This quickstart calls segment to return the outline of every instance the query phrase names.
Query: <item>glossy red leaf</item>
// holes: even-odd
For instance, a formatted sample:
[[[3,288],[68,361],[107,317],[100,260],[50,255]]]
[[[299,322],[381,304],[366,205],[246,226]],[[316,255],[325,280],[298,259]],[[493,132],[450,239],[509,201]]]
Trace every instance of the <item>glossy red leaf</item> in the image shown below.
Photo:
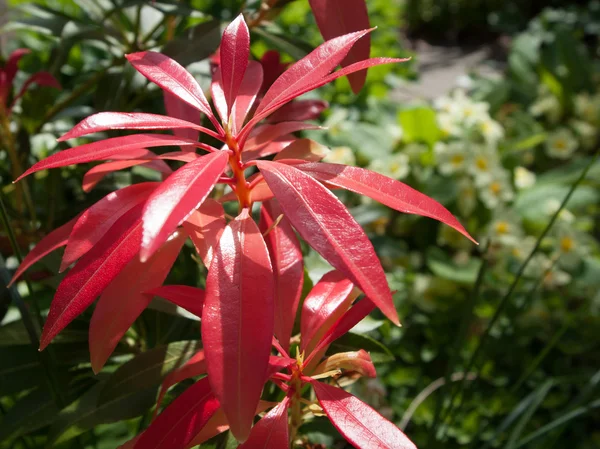
[[[267,91],[256,112],[257,116],[287,102],[289,97],[297,92],[303,91],[305,87],[326,76],[338,66],[358,40],[367,34],[371,30],[363,30],[335,38],[324,43],[308,55],[294,64],[279,77]]]
[[[193,212],[183,224],[184,229],[187,231],[197,251],[205,266],[209,269],[213,254],[214,248],[218,243],[221,235],[226,225],[225,217],[225,213],[222,205],[213,199],[207,198],[197,210]]]
[[[254,427],[248,439],[244,444],[240,445],[238,449],[285,449],[289,447],[288,422],[288,415],[287,411],[289,406],[289,399],[287,396],[283,401],[266,414]]]
[[[208,378],[203,378],[187,389],[160,414],[144,432],[135,445],[134,449],[184,449],[209,421],[219,408],[219,404],[211,390]]]
[[[404,62],[408,61],[410,58],[405,59],[383,58],[374,58],[356,63],[330,74],[320,78],[310,78],[302,85],[300,89],[296,90],[285,91],[274,103],[267,108],[263,108],[260,113],[256,112],[254,116],[243,129],[240,135],[245,139],[254,126],[287,103],[297,97],[327,84],[338,78],[370,67],[386,64]]]
[[[143,216],[143,231],[142,248],[140,254],[141,259],[145,260],[157,250],[184,220],[202,203],[212,190],[228,161],[228,154],[225,150],[205,155],[183,166],[176,171],[151,194],[146,203]]]
[[[262,233],[268,232],[265,238],[273,269],[275,288],[274,304],[275,308],[274,334],[286,352],[289,348],[290,341],[302,290],[304,278],[304,272],[302,252],[298,240],[290,223],[284,216],[275,227],[276,220],[284,213],[275,199],[261,204],[260,229]]]
[[[241,13],[235,20],[228,25],[224,31],[220,47],[220,63],[219,68],[221,75],[221,82],[228,109],[230,112],[235,100],[239,89],[242,83],[248,64],[250,49],[250,41],[249,30]]]
[[[27,255],[20,264],[8,285],[9,287],[30,267],[50,253],[59,248],[66,245],[72,230],[79,218],[79,215],[68,222],[52,231],[41,240]]]
[[[212,387],[228,418],[233,435],[241,442],[246,440],[250,432],[255,411],[265,382],[273,332],[273,274],[267,248],[260,231],[245,208],[241,214],[226,227],[216,248],[206,282],[206,295],[202,318],[202,337]]]
[[[201,375],[206,374],[207,370],[205,355],[203,350],[200,350],[182,366],[175,369],[166,376],[162,383],[160,392],[159,393],[155,413],[156,414],[168,389],[174,385],[184,380]]]
[[[292,166],[276,162],[258,161],[257,165],[270,188],[278,199],[282,209],[300,235],[335,268],[342,272],[372,300],[393,323],[399,324],[391,293],[383,270],[370,240],[346,208],[335,195],[313,178]]]
[[[308,163],[294,166],[317,179],[330,185],[340,187],[371,198],[400,212],[414,214],[429,217],[445,223],[475,242],[473,239],[459,222],[446,208],[436,201],[403,183],[367,169],[337,164],[321,163]]]
[[[268,379],[275,374],[286,368],[290,367],[292,365],[296,364],[296,359],[289,358],[284,356],[275,356],[271,355],[269,359],[269,364],[268,366],[266,379]]]
[[[320,339],[331,327],[347,310],[357,295],[351,295],[354,289],[354,284],[341,273],[337,269],[325,274],[312,289],[304,300],[301,315],[301,341],[300,350],[310,353]]]
[[[155,296],[159,296],[201,318],[205,295],[205,291],[199,288],[182,285],[166,285],[146,290],[145,294],[151,298]],[[162,248],[159,253],[163,252]]]
[[[22,57],[27,54],[31,53],[31,50],[26,48],[20,48],[13,51],[9,56],[4,67],[4,70],[7,84],[12,84],[15,76],[18,70],[18,63]]]
[[[365,0],[309,0],[310,4],[318,26],[324,39],[327,40],[353,32],[363,30],[370,27],[368,14]],[[362,60],[368,59],[370,54],[370,36],[364,36],[350,51],[341,63],[343,67]],[[348,77],[353,91],[357,94],[362,88],[366,79],[366,71],[361,71],[353,74]]]
[[[117,161],[113,161],[100,164],[87,171],[84,175],[82,182],[82,187],[84,192],[89,192],[107,176],[117,171],[136,166],[142,165],[148,168],[153,169],[163,174],[167,175],[172,172],[171,168],[162,160],[121,160]]]
[[[174,60],[163,54],[155,52],[148,51],[125,55],[127,59],[134,67],[138,71],[148,79],[156,84],[165,91],[176,96],[186,103],[202,112],[220,129],[208,102],[201,88],[195,79],[187,70]]]
[[[295,132],[305,130],[323,129],[319,126],[301,122],[283,122],[271,125],[268,124],[256,129],[256,134],[247,140],[242,151],[250,151],[258,149],[279,138],[282,136]]]
[[[165,91],[163,93],[163,97],[166,114],[170,117],[182,120],[192,124],[201,123],[201,118],[199,113],[196,109],[180,99],[180,98]],[[171,128],[175,136],[181,137],[192,140],[197,141],[199,137],[199,133],[203,132],[217,139],[220,139],[220,135],[203,127],[198,127],[202,129],[178,128]],[[180,147],[185,152],[194,151],[195,149],[190,146]]]
[[[228,109],[227,102],[223,88],[221,80],[221,75],[219,69],[214,73],[213,73],[211,85],[211,94],[213,103],[216,109],[220,119],[223,124],[227,124],[228,120]]]
[[[197,143],[186,139],[179,138],[175,136],[156,134],[138,134],[107,139],[64,150],[50,156],[35,164],[23,174],[17,178],[15,182],[30,174],[43,170],[101,160],[111,159],[119,153],[153,147],[190,145],[201,146]]]
[[[213,131],[191,122],[182,119],[175,116],[179,108],[171,107],[166,111],[174,116],[168,116],[146,113],[135,113],[103,112],[92,115],[80,122],[75,127],[58,139],[58,141],[63,141],[107,130],[116,129],[145,130],[162,130],[169,129],[176,130],[175,135],[192,140],[197,140],[199,131],[215,137],[219,136]],[[197,122],[199,119],[199,115],[195,109],[191,109],[198,115]],[[171,98],[176,98],[176,102],[179,98],[171,96]],[[166,98],[170,94],[164,94]]]
[[[242,152],[242,160],[244,163],[261,158],[271,155],[280,153],[291,144],[297,140],[297,138],[290,134],[285,134],[277,139],[257,148],[253,150],[247,151]]]
[[[241,84],[230,115],[231,129],[233,136],[237,135],[244,125],[245,120],[257,97],[263,81],[263,70],[261,64],[255,61],[249,61],[247,69]]]
[[[129,186],[116,191],[109,194],[86,210],[79,218],[73,228],[61,264],[60,271],[64,271],[69,266],[86,253],[108,232],[116,221],[135,206],[145,201],[151,193],[159,184],[155,182],[147,182]]]
[[[58,333],[89,306],[104,290],[138,252],[140,247],[141,237],[141,206],[136,206],[121,217],[99,241],[92,249],[85,254],[61,282],[52,301],[46,322],[44,326],[40,341],[40,350],[44,349]]]
[[[274,123],[288,121],[304,121],[317,119],[323,111],[328,107],[328,102],[321,100],[297,100],[283,106],[269,117],[268,121]]]
[[[325,384],[321,382],[313,381],[312,385],[321,406],[334,426],[345,438],[349,442],[358,449],[416,449],[416,447],[402,431],[372,408],[354,396],[339,388]]]
[[[92,369],[96,374],[100,371],[123,336],[142,312],[146,309],[152,298],[145,294],[146,290],[160,286],[166,278],[180,251],[187,236],[184,232],[180,232],[167,242],[146,262],[142,263],[139,258],[134,258],[107,287],[102,294],[96,306],[90,322],[89,337],[89,345]]]
[[[275,156],[274,160],[283,162],[284,164],[286,159],[295,160],[302,160],[312,162],[318,162],[324,158],[329,153],[329,149],[325,146],[309,139],[300,139],[295,141],[285,148]]]

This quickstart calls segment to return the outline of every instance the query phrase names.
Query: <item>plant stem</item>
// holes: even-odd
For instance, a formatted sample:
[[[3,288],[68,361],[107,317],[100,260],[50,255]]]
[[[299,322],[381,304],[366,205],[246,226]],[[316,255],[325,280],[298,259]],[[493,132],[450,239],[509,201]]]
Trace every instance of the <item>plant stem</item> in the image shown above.
[[[558,209],[551,218],[547,226],[537,240],[535,246],[521,266],[507,292],[502,298],[484,332],[473,354],[470,358],[464,371],[471,372],[475,366],[474,372],[478,378],[480,374],[480,367],[476,366],[480,355],[490,335],[491,330],[503,313],[518,285],[527,267],[539,249],[543,240],[547,235],[577,188],[582,183],[590,169],[595,164],[600,154],[598,150],[594,156],[582,172],[580,176],[573,184]],[[449,417],[451,422],[443,428],[441,438],[443,438],[447,429],[452,422],[454,406],[454,400],[465,388],[466,384],[464,380],[461,381],[455,394],[451,397],[447,412],[445,414],[444,418]],[[456,408],[460,408],[466,397],[461,396]]]

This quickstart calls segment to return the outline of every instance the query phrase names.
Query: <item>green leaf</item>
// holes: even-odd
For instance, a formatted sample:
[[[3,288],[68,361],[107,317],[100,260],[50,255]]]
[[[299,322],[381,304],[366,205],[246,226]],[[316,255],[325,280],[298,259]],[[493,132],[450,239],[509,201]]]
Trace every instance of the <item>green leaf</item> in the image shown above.
[[[515,210],[524,218],[533,222],[547,222],[550,217],[547,209],[548,200],[554,199],[560,201],[566,196],[569,190],[569,186],[544,183],[539,183],[530,188],[519,193],[515,201],[514,206]],[[569,209],[576,209],[588,206],[596,203],[600,198],[600,192],[595,188],[588,186],[580,186],[574,193],[566,206]]]
[[[554,384],[553,380],[548,380],[534,392],[533,400],[532,401],[513,430],[506,445],[506,449],[514,449],[517,441],[522,434],[525,427],[540,406]]]
[[[395,357],[389,349],[381,343],[374,339],[368,336],[349,332],[334,342],[328,351],[328,354],[332,354],[342,352],[356,351],[362,349],[370,353],[373,363],[385,363],[394,361]]]
[[[312,49],[308,44],[283,33],[283,32],[274,26],[270,26],[262,28],[257,28],[253,29],[253,33],[261,37],[269,44],[282,52],[286,53],[296,60],[299,60],[306,56]]]
[[[86,431],[95,427],[100,424],[105,424],[133,418],[139,416],[149,409],[155,403],[155,389],[139,389],[127,391],[115,398],[99,404],[100,393],[105,387],[105,381],[100,381],[80,398],[61,411],[50,429],[48,439],[53,446],[75,437]]]
[[[114,400],[129,393],[158,386],[167,374],[173,369],[182,365],[201,348],[198,341],[182,341],[158,347],[137,356],[123,365],[113,373],[107,382],[99,397],[101,404]]]
[[[216,51],[220,43],[221,37],[221,29],[219,20],[211,20],[199,24],[190,28],[181,36],[168,42],[162,49],[162,53],[172,58],[184,66],[189,65],[194,62],[198,62],[204,60]]]
[[[52,396],[47,389],[40,387],[17,401],[9,410],[0,422],[0,441],[4,441],[11,437],[16,438],[41,428],[51,423],[60,411],[56,405]]]
[[[465,265],[458,265],[450,259],[446,253],[438,248],[431,248],[427,253],[427,265],[432,272],[437,276],[441,278],[460,283],[470,285],[474,284],[481,264],[481,260],[472,257]]]
[[[44,371],[40,363],[38,353],[31,345],[19,345],[17,346],[0,346],[0,360],[4,361],[0,366],[0,397],[9,394],[14,394],[29,388],[42,384],[44,381]]]
[[[416,142],[424,142],[432,146],[438,141],[441,135],[436,119],[436,114],[433,109],[426,107],[417,107],[419,108],[408,109],[400,111],[398,115],[399,122],[403,130],[403,138],[407,143]]]

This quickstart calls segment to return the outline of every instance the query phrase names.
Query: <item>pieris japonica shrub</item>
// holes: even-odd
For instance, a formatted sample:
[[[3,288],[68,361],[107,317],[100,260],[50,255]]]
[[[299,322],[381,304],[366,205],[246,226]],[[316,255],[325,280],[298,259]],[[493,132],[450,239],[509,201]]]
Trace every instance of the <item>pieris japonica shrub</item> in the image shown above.
[[[96,161],[109,161],[93,167],[84,178],[84,190],[91,189],[108,173],[142,164],[162,175],[162,181],[133,184],[111,193],[42,240],[24,260],[13,280],[47,253],[65,245],[61,270],[69,270],[57,289],[42,333],[40,350],[46,348],[59,333],[99,297],[90,323],[89,344],[92,369],[99,373],[124,334],[156,295],[201,317],[202,349],[165,377],[156,409],[160,410],[165,391],[182,380],[203,376],[156,416],[147,429],[126,445],[138,449],[192,447],[229,428],[243,448],[289,448],[307,414],[324,413],[349,443],[359,448],[413,448],[413,444],[398,428],[365,403],[336,386],[335,379],[346,373],[374,378],[375,369],[367,351],[328,354],[329,346],[377,307],[395,324],[400,324],[384,272],[366,234],[332,190],[344,189],[366,196],[400,212],[425,216],[441,221],[470,238],[459,222],[441,204],[400,182],[364,168],[320,162],[326,153],[317,142],[293,137],[294,132],[316,128],[305,121],[316,118],[326,105],[322,102],[297,98],[342,76],[361,74],[369,67],[404,62],[399,59],[379,58],[348,61],[351,52],[372,30],[358,31],[334,37],[288,68],[280,63],[276,54],[267,53],[261,61],[250,60],[250,31],[241,15],[226,28],[213,67],[210,104],[194,77],[175,61],[152,50],[125,55],[132,67],[163,90],[167,114],[103,112],[88,117],[59,139],[64,141],[111,129],[143,131],[65,149],[33,165],[21,177],[43,170]],[[190,238],[208,272],[205,290],[183,285],[162,285],[186,239]],[[304,240],[333,267],[308,293],[298,314],[300,335],[293,335],[304,282],[304,269],[300,240]],[[277,403],[261,400],[266,384],[275,384],[282,392]],[[229,187],[229,192],[217,198],[210,195],[219,183]],[[223,203],[236,202],[237,216],[226,215]],[[174,151],[158,154],[157,147],[175,147]],[[206,117],[212,126],[201,126],[200,116]],[[183,163],[176,171],[166,161]],[[155,130],[171,130],[173,134],[148,132]],[[334,71],[343,62],[344,68]]]

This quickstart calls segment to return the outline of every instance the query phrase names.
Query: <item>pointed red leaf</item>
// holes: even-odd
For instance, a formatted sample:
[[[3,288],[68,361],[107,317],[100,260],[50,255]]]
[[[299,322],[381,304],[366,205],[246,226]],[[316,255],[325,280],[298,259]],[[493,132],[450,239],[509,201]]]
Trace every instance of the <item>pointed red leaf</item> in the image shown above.
[[[328,107],[328,102],[321,100],[298,100],[287,104],[270,116],[268,122],[275,123],[287,121],[304,121],[317,119],[323,111]]]
[[[96,166],[87,171],[84,175],[82,182],[82,187],[85,192],[89,192],[107,176],[117,171],[136,166],[142,165],[148,168],[153,169],[163,174],[168,175],[173,171],[171,169],[164,161],[156,159],[158,160],[123,160],[107,162]]]
[[[305,87],[326,76],[339,65],[356,42],[371,30],[363,30],[335,38],[324,43],[308,55],[294,64],[279,77],[268,90],[256,112],[256,116],[279,105],[286,103],[291,94],[304,90]]]
[[[194,152],[184,151],[176,151],[174,152],[170,152],[155,156],[159,159],[169,160],[173,160],[183,162],[192,162],[202,156]]]
[[[256,134],[247,139],[242,151],[251,151],[262,147],[284,135],[303,130],[308,130],[323,129],[319,126],[301,122],[283,122],[271,125],[268,124],[256,129]]]
[[[263,72],[262,65],[255,61],[249,61],[247,69],[240,87],[231,112],[231,127],[232,133],[235,137],[243,127],[245,120],[255,101],[262,85],[263,79]]]
[[[213,103],[216,109],[220,119],[223,124],[227,124],[228,120],[228,111],[227,102],[223,88],[221,80],[221,74],[219,70],[218,70],[213,73],[211,85],[211,94]]]
[[[283,212],[275,199],[261,204],[260,229],[263,234],[269,230],[265,239],[273,268],[275,287],[275,310],[274,333],[283,348],[287,351],[289,346],[303,285],[304,275],[302,252],[298,241],[290,223],[285,217],[275,226],[275,222]]]
[[[416,449],[416,447],[402,431],[372,408],[354,396],[339,388],[313,380],[312,385],[320,404],[332,423],[345,438],[349,442],[358,449]]]
[[[325,274],[313,288],[306,297],[303,304],[301,316],[301,341],[300,350],[310,353],[320,339],[331,327],[346,311],[350,306],[356,295],[351,295],[355,285],[336,269]]]
[[[92,368],[95,373],[99,373],[123,336],[142,312],[146,309],[152,298],[145,294],[146,290],[161,286],[180,252],[187,235],[182,231],[165,243],[147,262],[142,263],[139,258],[134,258],[107,287],[102,294],[97,304],[91,319],[89,333],[89,345]]]
[[[368,14],[365,0],[309,0],[310,4],[318,26],[324,39],[327,40],[353,32],[363,30],[370,27]],[[370,52],[370,36],[365,36],[365,38],[360,40],[350,51],[341,63],[344,67],[349,65],[369,58]],[[353,74],[348,77],[353,91],[357,94],[362,88],[366,79],[366,71],[361,71]]]
[[[320,163],[307,163],[294,166],[317,179],[330,185],[340,187],[371,198],[400,212],[420,215],[432,218],[445,223],[475,242],[473,239],[459,222],[446,208],[436,201],[403,183],[380,174],[366,169],[338,164]]]
[[[270,188],[278,199],[282,209],[300,235],[335,268],[342,272],[372,300],[393,323],[399,324],[391,293],[383,270],[372,245],[365,233],[339,199],[312,177],[291,166],[277,162],[259,161],[257,165]]]
[[[221,82],[228,109],[230,112],[235,100],[239,89],[244,77],[248,64],[250,49],[250,41],[249,30],[241,13],[235,20],[228,25],[224,31],[220,47],[220,63],[219,68],[221,75]]]
[[[363,376],[374,378],[376,377],[376,371],[369,354],[365,350],[361,349],[359,351],[355,351],[342,353],[337,353],[324,360],[311,374],[316,375],[329,372],[335,370],[342,369],[356,372]]]
[[[20,48],[13,51],[9,56],[4,67],[4,70],[7,84],[11,85],[18,70],[18,63],[22,57],[27,54],[31,53],[31,50],[26,48]]]
[[[205,114],[215,125],[219,129],[218,123],[215,118],[208,102],[200,86],[191,74],[177,62],[165,55],[157,52],[148,51],[125,55],[127,59],[134,67],[138,71],[148,79],[156,84],[165,91],[179,98],[186,103]]]
[[[163,98],[166,112],[168,116],[174,118],[194,124],[201,122],[201,118],[196,108],[193,107],[176,96],[164,91],[163,94]],[[211,130],[201,127],[203,129],[177,128],[171,128],[175,136],[181,137],[192,140],[197,141],[199,137],[199,131],[203,132],[217,139],[221,139],[219,135]],[[194,148],[190,146],[182,147],[181,148],[183,152],[194,151]]]
[[[181,119],[175,115],[178,109],[174,107],[168,107],[167,111],[172,117],[147,113],[135,113],[103,112],[92,115],[83,120],[68,132],[58,139],[58,141],[63,141],[107,130],[116,129],[145,130],[162,130],[169,129],[176,130],[175,135],[181,137],[192,140],[197,140],[200,131],[218,139],[218,135],[213,131],[188,121]],[[188,105],[185,103],[181,103],[177,97],[170,96],[170,98],[175,98],[178,104]],[[197,122],[199,119],[199,115],[195,109],[191,109],[198,115]],[[170,94],[164,94],[166,98]]]
[[[237,449],[284,449],[289,447],[288,424],[288,415],[287,411],[289,406],[289,399],[287,396],[282,402],[275,407],[260,420],[254,427],[247,441]]]
[[[160,414],[144,432],[135,445],[134,449],[184,449],[209,421],[219,408],[219,404],[211,390],[208,378],[203,378],[187,389]]]
[[[86,210],[77,221],[72,230],[62,261],[60,269],[61,272],[86,253],[104,236],[118,219],[134,207],[147,199],[150,194],[159,184],[155,182],[147,182],[129,186],[116,191],[109,194]]]
[[[144,208],[142,248],[140,254],[141,259],[145,260],[157,250],[184,220],[202,203],[212,190],[228,161],[229,154],[223,150],[205,155],[183,166],[176,171],[153,192],[148,199]]]
[[[200,147],[201,144],[174,136],[157,134],[137,134],[128,136],[118,137],[103,140],[83,145],[58,152],[35,164],[15,180],[15,182],[32,173],[48,169],[101,160],[112,159],[113,156],[123,152],[161,146],[170,146],[193,145]]]
[[[56,335],[91,304],[139,251],[141,238],[141,206],[136,206],[121,217],[99,241],[96,246],[86,253],[59,285],[51,305],[45,325],[40,340],[40,350],[44,349]]]
[[[68,222],[52,231],[41,240],[27,255],[23,260],[16,271],[8,285],[9,288],[27,269],[47,255],[60,247],[67,245],[68,240],[72,230],[79,218],[79,215]]]
[[[166,376],[162,383],[160,392],[159,393],[155,413],[156,414],[168,389],[174,385],[184,380],[201,375],[206,374],[207,368],[205,356],[203,350],[200,350],[182,366],[173,370],[173,371]]]
[[[405,62],[411,58],[402,59],[386,58],[373,58],[353,64],[326,76],[315,79],[311,78],[298,89],[285,91],[273,104],[261,109],[260,113],[257,111],[252,119],[246,125],[240,134],[240,141],[244,140],[256,124],[280,108],[285,104],[297,97],[327,84],[340,77],[368,68],[379,65],[394,63]]]
[[[184,229],[187,231],[200,257],[207,268],[209,268],[213,256],[214,248],[218,243],[222,233],[226,225],[224,209],[222,205],[213,199],[207,198],[197,210],[193,212],[183,224]]]
[[[37,72],[30,77],[26,80],[17,94],[13,98],[9,110],[13,107],[20,98],[24,95],[31,85],[36,84],[39,86],[44,86],[51,87],[57,89],[61,89],[61,86],[57,80],[50,73],[46,72]]]
[[[206,282],[206,295],[202,318],[202,337],[212,387],[228,418],[232,432],[238,441],[244,442],[249,435],[255,411],[265,382],[273,332],[273,274],[266,245],[258,228],[245,208],[241,214],[226,227],[216,248]]]
[[[144,293],[151,298],[155,296],[159,296],[201,318],[205,294],[204,290],[199,288],[182,285],[167,285],[154,288],[150,288]],[[161,253],[162,249],[158,252]]]
[[[243,151],[242,156],[242,160],[244,163],[271,155],[280,153],[282,151],[298,139],[291,134],[285,134],[274,140],[252,150],[248,151]]]
[[[283,162],[287,159],[296,160],[303,160],[311,162],[318,162],[324,158],[329,153],[329,149],[325,146],[309,139],[300,139],[295,141],[285,148],[275,156],[274,160]]]

